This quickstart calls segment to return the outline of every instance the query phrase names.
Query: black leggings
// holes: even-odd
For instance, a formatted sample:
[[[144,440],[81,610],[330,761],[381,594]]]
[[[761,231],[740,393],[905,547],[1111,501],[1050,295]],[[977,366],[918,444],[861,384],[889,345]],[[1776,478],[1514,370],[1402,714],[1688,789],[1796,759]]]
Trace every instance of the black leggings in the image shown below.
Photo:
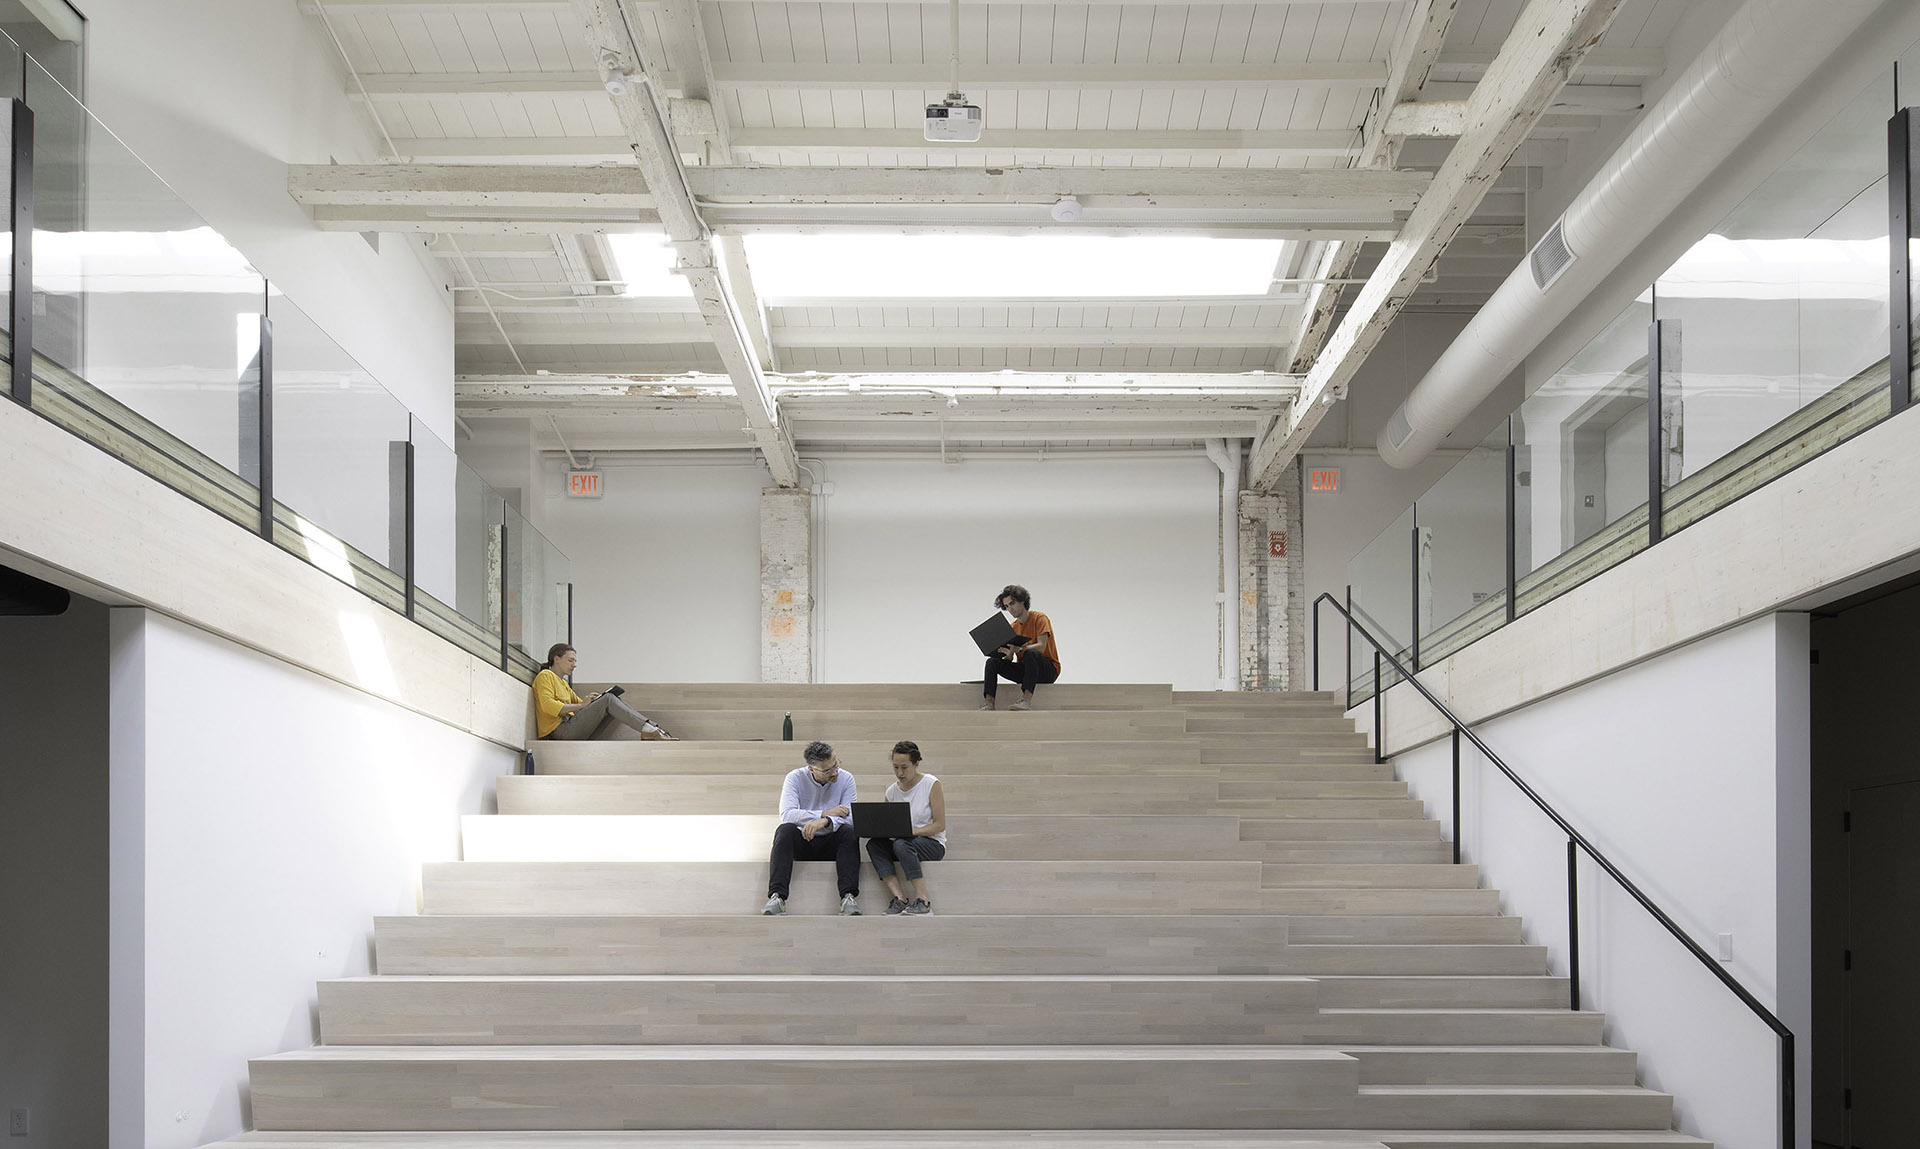
[[[1032,693],[1037,685],[1054,683],[1059,675],[1059,667],[1049,658],[1037,651],[1030,651],[1017,662],[995,655],[988,658],[985,665],[984,684],[984,696],[991,699],[997,695],[998,678],[1021,683],[1023,693]]]

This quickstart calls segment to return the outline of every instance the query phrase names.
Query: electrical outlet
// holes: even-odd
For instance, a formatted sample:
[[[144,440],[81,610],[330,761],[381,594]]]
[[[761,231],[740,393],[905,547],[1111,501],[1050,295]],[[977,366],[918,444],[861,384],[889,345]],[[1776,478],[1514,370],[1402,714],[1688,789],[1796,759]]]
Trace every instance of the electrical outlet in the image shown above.
[[[13,1107],[9,1113],[8,1132],[10,1137],[23,1137],[30,1135],[30,1110],[26,1107]]]

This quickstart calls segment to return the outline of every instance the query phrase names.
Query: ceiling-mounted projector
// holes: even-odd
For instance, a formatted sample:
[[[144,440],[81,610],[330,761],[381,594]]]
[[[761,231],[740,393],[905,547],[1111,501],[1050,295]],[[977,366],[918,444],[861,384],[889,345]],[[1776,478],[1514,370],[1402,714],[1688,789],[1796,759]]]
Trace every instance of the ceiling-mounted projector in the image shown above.
[[[942,103],[927,105],[925,110],[924,137],[929,142],[972,142],[981,139],[984,123],[983,111],[979,106],[965,103]]]

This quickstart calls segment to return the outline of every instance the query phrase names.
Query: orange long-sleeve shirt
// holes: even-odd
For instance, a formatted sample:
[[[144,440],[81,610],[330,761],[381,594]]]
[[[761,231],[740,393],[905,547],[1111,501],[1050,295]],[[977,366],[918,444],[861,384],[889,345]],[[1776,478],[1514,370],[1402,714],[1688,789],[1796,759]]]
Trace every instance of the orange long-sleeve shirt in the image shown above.
[[[1014,632],[1024,640],[1022,645],[1034,642],[1037,638],[1041,641],[1040,652],[1046,654],[1055,664],[1056,668],[1063,668],[1050,619],[1043,612],[1029,611],[1025,618],[1013,624]]]

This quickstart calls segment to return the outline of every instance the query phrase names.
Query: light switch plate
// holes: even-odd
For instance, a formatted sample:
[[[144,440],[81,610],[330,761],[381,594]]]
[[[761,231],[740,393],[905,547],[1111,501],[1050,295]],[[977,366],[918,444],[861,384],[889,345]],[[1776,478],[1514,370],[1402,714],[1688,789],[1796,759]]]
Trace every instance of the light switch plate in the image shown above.
[[[8,1131],[9,1137],[23,1137],[30,1134],[30,1110],[26,1107],[14,1107],[9,1112]]]
[[[1733,935],[1729,933],[1719,933],[1717,937],[1718,945],[1718,959],[1723,962],[1731,962],[1733,955]]]

